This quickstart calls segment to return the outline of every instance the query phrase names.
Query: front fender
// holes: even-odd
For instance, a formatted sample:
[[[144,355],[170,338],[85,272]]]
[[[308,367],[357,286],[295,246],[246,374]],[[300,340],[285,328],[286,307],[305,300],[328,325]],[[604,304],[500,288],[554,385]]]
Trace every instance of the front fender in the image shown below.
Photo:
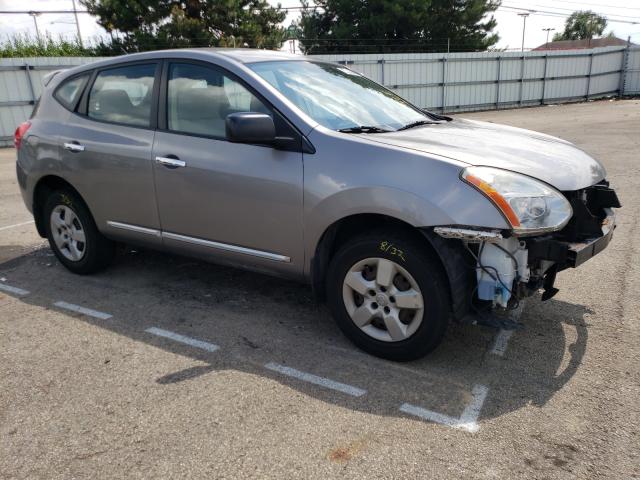
[[[308,272],[310,267],[309,263],[324,232],[335,223],[347,217],[360,214],[377,214],[395,218],[415,227],[427,227],[441,225],[473,225],[488,228],[504,229],[508,227],[504,219],[493,205],[481,194],[461,181],[457,181],[446,195],[434,201],[410,192],[386,186],[356,187],[338,191],[322,200],[306,211],[305,246]]]

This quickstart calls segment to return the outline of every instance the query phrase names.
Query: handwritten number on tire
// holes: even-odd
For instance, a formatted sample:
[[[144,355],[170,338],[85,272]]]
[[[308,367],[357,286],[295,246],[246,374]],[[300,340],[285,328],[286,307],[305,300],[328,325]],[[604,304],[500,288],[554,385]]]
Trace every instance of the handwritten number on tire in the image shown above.
[[[383,240],[380,244],[379,249],[384,252],[390,254],[390,255],[399,257],[404,262],[406,262],[403,251],[395,246],[391,243]]]

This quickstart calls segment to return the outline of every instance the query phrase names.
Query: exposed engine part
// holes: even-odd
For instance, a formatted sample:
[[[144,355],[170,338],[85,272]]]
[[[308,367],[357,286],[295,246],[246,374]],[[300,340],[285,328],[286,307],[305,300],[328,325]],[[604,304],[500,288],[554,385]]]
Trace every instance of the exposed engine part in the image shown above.
[[[434,232],[444,238],[453,239],[459,239],[468,242],[498,242],[503,238],[502,233],[495,231],[468,229],[455,227],[434,227]]]
[[[513,237],[508,239],[502,239],[494,243],[481,242],[476,259],[477,263],[476,273],[478,282],[477,293],[479,299],[491,301],[495,305],[505,308],[509,307],[509,301],[513,295],[516,301],[519,296],[516,291],[519,283],[528,283],[530,276],[530,270],[528,266],[528,252],[525,243]]]

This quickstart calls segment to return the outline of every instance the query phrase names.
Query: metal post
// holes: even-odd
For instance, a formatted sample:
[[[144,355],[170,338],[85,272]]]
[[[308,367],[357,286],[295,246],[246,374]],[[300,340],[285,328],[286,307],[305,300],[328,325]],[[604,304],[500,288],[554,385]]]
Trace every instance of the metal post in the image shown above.
[[[32,80],[30,74],[30,68],[31,68],[29,64],[25,62],[24,66],[27,79],[27,82],[29,90],[30,91],[32,104],[35,104],[36,98],[35,92]]]
[[[541,105],[544,105],[546,88],[547,75],[548,61],[548,56],[549,55],[545,54],[544,59],[544,66],[543,81],[542,92]]]
[[[525,57],[526,56],[522,55],[521,60],[521,73],[519,81],[520,85],[519,98],[519,105],[522,106],[523,102],[523,89],[524,85],[525,63]]]
[[[496,91],[496,100],[495,105],[496,109],[498,109],[500,104],[500,91],[501,69],[501,58],[499,55],[497,58],[497,70]]]
[[[72,0],[73,11],[75,19],[75,24],[76,24],[78,40],[81,48],[82,46],[83,48],[83,42],[80,29],[78,17],[75,0]]]
[[[623,51],[622,62],[620,72],[620,81],[618,91],[619,97],[624,95],[626,79],[628,69],[628,65],[630,49],[630,37],[629,35],[627,46]]]
[[[37,17],[40,13],[39,12],[31,11],[30,10],[29,14],[33,19],[36,32],[36,35],[37,39],[40,39],[40,34],[38,25],[37,21]]]
[[[444,57],[441,60],[443,65],[442,70],[442,106],[441,110],[443,114],[445,112],[446,98],[446,72],[447,74],[446,65],[447,59],[448,58]]]
[[[523,24],[522,39],[522,43],[521,50],[523,53],[524,49],[525,38],[526,24],[526,20],[529,15],[529,13],[518,13],[518,16],[521,16],[523,19]]]
[[[593,52],[589,54],[589,68],[587,78],[587,84],[586,91],[585,100],[589,100],[590,86],[592,72],[593,58]]]
[[[381,79],[380,84],[384,86],[385,84],[385,59],[384,59],[377,60],[381,67]]]

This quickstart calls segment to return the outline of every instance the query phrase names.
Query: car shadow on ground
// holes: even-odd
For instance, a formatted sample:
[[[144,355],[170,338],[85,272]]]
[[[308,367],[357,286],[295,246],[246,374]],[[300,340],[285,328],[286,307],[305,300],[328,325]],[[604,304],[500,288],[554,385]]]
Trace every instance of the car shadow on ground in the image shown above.
[[[480,420],[498,417],[528,405],[542,406],[571,379],[579,367],[587,347],[589,311],[585,307],[553,299],[542,304],[537,297],[529,301],[521,319],[525,327],[515,332],[503,357],[491,353],[497,330],[469,325],[451,325],[442,345],[430,355],[418,361],[400,364],[379,359],[359,351],[344,338],[323,306],[315,303],[307,286],[259,274],[222,267],[178,256],[131,249],[121,252],[112,268],[92,276],[77,276],[66,271],[46,247],[0,265],[0,277],[7,277],[7,283],[31,291],[29,295],[18,297],[22,302],[42,308],[54,309],[70,317],[176,354],[199,360],[205,364],[177,371],[168,371],[151,380],[161,387],[203,378],[219,370],[235,370],[270,378],[312,397],[347,408],[373,414],[405,417],[398,407],[405,402],[457,418],[465,408],[475,385],[488,386],[488,396],[480,415]],[[276,363],[366,390],[366,395],[355,397],[300,381],[265,368],[266,363]],[[219,345],[219,351],[208,352],[145,332],[150,327],[155,327]],[[109,313],[113,318],[104,320],[57,309],[52,304],[61,300]]]

